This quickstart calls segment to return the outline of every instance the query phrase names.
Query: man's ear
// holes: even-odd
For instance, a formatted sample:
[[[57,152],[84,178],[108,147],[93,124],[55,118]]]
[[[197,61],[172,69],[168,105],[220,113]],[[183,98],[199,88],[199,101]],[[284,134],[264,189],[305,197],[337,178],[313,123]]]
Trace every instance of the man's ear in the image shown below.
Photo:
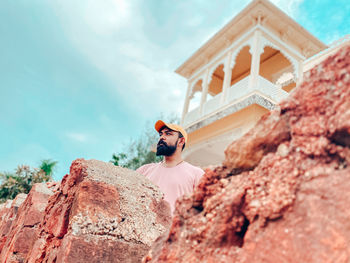
[[[181,149],[182,147],[185,142],[185,138],[184,137],[180,137],[182,138],[179,138],[179,141],[178,146],[181,146]]]

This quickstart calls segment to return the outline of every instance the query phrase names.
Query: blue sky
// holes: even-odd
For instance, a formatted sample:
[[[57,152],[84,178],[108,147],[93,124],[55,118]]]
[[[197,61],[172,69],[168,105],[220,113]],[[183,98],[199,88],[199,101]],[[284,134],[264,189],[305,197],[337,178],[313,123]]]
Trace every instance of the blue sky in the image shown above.
[[[250,1],[227,0],[217,1],[191,0],[187,1],[131,0],[0,0],[0,171],[13,171],[18,164],[37,166],[40,160],[50,158],[59,162],[54,178],[59,181],[69,170],[70,163],[77,158],[109,160],[113,152],[121,151],[130,138],[139,136],[147,120],[153,122],[160,113],[181,112],[186,89],[186,81],[174,73],[175,69],[246,5]],[[350,23],[350,0],[274,0],[275,4],[322,41],[327,44],[349,33]]]

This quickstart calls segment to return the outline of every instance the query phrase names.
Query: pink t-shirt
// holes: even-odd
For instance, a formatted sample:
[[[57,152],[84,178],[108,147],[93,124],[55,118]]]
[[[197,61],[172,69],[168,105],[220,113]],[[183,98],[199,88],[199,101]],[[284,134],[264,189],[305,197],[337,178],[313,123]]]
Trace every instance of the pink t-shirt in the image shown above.
[[[170,168],[166,167],[161,163],[153,163],[144,165],[137,169],[136,171],[145,176],[156,185],[157,185],[164,194],[164,199],[170,203],[171,213],[173,213],[175,206],[175,202],[179,197],[183,195],[192,193],[195,187],[196,187],[204,173],[202,169],[192,165],[186,162],[183,162],[178,165]]]

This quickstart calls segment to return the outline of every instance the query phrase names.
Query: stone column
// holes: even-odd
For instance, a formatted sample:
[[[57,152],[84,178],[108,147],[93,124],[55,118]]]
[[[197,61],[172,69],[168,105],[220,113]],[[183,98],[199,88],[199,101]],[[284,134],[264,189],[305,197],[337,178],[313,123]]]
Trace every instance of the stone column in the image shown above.
[[[227,55],[224,67],[224,77],[223,86],[223,90],[221,98],[221,105],[225,104],[226,100],[227,102],[227,97],[228,91],[230,87],[231,79],[232,72],[231,63],[232,58],[233,50],[230,50]]]
[[[190,100],[192,87],[191,88],[192,82],[190,81],[188,81],[188,85],[186,93],[185,101],[184,105],[183,110],[181,121],[181,125],[185,124],[184,123],[184,120],[186,115],[188,112]]]
[[[260,66],[260,60],[261,48],[260,44],[261,40],[260,41],[261,34],[260,30],[255,30],[253,38],[252,45],[250,49],[250,53],[252,54],[251,66],[250,77],[249,86],[249,90],[253,90],[254,86],[258,85],[257,84]]]
[[[204,105],[206,101],[208,90],[209,82],[208,84],[209,76],[209,68],[206,69],[206,70],[202,88],[202,93],[200,105],[200,114],[202,115],[203,113]]]

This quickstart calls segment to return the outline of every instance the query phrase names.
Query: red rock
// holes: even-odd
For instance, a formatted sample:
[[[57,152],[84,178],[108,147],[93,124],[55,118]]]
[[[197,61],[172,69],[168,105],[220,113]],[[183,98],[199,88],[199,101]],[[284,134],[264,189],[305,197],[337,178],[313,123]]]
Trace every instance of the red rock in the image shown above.
[[[225,152],[226,159],[222,166],[212,170],[208,170],[192,196],[183,198],[177,202],[173,223],[168,234],[161,237],[157,240],[143,262],[313,262],[350,262],[350,213],[348,208],[350,183],[350,48],[349,45],[306,74],[302,85],[295,89],[287,100],[280,104],[280,109],[267,114],[260,121],[257,126],[240,139],[232,143]]]
[[[23,262],[36,239],[37,239],[37,227],[43,217],[49,196],[54,193],[47,187],[46,183],[42,183],[34,185],[24,201],[19,207],[15,218],[12,223],[10,230],[8,231],[6,241],[0,255],[0,262]]]
[[[98,161],[78,159],[72,163],[70,174],[65,176],[56,193],[50,197],[45,211],[45,215],[39,226],[40,233],[31,250],[27,255],[26,262],[63,262],[67,263],[86,262],[139,262],[149,249],[154,240],[168,229],[171,220],[169,205],[165,202],[159,189],[144,177],[133,171]]]
[[[1,252],[5,244],[9,233],[13,222],[16,218],[19,206],[25,201],[27,195],[25,194],[18,194],[14,200],[8,200],[3,206],[0,213],[1,214],[0,231],[0,250]]]
[[[11,207],[13,200],[8,200],[4,203],[0,204],[0,226],[4,221],[4,219],[8,213]]]

